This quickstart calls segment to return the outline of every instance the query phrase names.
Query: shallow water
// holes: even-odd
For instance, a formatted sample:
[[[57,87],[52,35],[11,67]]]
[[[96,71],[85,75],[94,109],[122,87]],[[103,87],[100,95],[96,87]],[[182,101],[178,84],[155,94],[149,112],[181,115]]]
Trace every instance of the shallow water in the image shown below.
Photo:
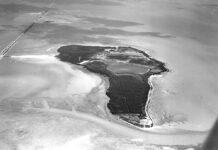
[[[75,103],[75,106],[78,105],[77,107],[85,107],[85,100],[89,99],[91,101],[95,102],[102,98],[102,103],[104,103],[103,97],[100,90],[97,88],[104,85],[104,81],[96,75],[89,73],[84,72],[84,69],[62,63],[52,56],[15,56],[11,58],[4,58],[1,60],[0,67],[1,72],[0,75],[0,81],[1,85],[0,89],[0,100],[6,100],[12,98],[29,99],[27,98],[38,99],[47,99],[61,105],[61,103],[66,103],[69,105],[70,109],[75,109],[71,103]],[[95,101],[92,97],[92,91],[96,96]],[[97,89],[94,92],[93,89]],[[99,107],[101,104],[99,102]],[[64,109],[69,109],[68,107]]]
[[[100,45],[112,45],[131,46],[145,51],[155,58],[166,63],[171,72],[159,77],[152,77],[151,81],[153,86],[153,89],[150,96],[150,113],[155,123],[155,129],[167,130],[168,129],[179,131],[182,129],[193,131],[208,131],[211,127],[217,117],[218,110],[217,97],[218,90],[217,69],[218,57],[217,46],[218,34],[217,17],[218,12],[216,0],[172,1],[168,0],[140,1],[136,2],[132,0],[120,1],[109,1],[99,2],[98,0],[86,3],[77,0],[73,1],[64,0],[57,1],[48,15],[42,18],[42,21],[38,24],[13,47],[7,55],[26,55],[21,57],[11,58],[6,57],[0,61],[0,99],[3,100],[9,98],[32,98],[43,97],[60,102],[64,99],[72,99],[72,94],[75,102],[89,99],[92,103],[94,108],[96,101],[96,95],[98,95],[97,103],[104,99],[103,103],[95,108],[99,112],[87,110],[95,115],[105,111],[102,107],[107,100],[103,93],[105,92],[105,81],[99,76],[92,74],[88,75],[76,67],[72,68],[61,63],[47,55],[53,55],[57,54],[57,48],[62,45],[75,44]],[[0,22],[1,26],[0,31],[0,47],[2,48],[19,34],[24,25],[28,25],[41,10],[40,8],[48,4],[51,1],[43,1],[21,0],[17,2],[13,0],[9,0],[7,10],[1,9]],[[75,109],[82,110],[86,110],[88,104],[83,105],[84,101]],[[16,145],[20,141],[6,141],[1,142]],[[130,145],[136,149],[135,143],[121,145],[128,148]],[[18,149],[24,150],[32,147],[21,146]],[[86,145],[83,149],[90,147],[89,142],[80,145]],[[28,4],[35,7],[30,9],[24,4]],[[48,142],[52,137],[48,136],[45,141]],[[14,7],[13,3],[18,3],[21,7],[16,6]],[[119,144],[113,149],[120,149]],[[146,145],[142,145],[139,149],[143,149]],[[90,91],[95,91],[95,94],[90,94]],[[1,4],[7,3],[6,1],[1,1]],[[6,5],[0,5],[2,9]],[[75,97],[74,93],[80,93]],[[95,88],[99,86],[100,84],[102,88]],[[8,114],[4,114],[7,119]],[[153,149],[158,149],[158,147],[153,147]],[[52,125],[57,126],[56,122]],[[30,142],[29,145],[35,145]],[[40,148],[43,149],[43,143]],[[11,130],[14,131],[12,126]]]

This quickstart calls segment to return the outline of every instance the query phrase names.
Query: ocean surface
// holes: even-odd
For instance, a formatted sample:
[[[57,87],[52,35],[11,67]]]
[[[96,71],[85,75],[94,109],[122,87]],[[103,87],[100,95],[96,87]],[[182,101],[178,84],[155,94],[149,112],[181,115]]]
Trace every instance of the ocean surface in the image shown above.
[[[218,3],[214,0],[186,0],[182,1],[176,0],[155,0],[143,1],[127,0],[123,1],[117,0],[87,0],[83,1],[75,0],[38,1],[28,0],[0,0],[0,48],[2,49],[13,40],[45,10],[49,10],[17,43],[0,62],[0,145],[6,150],[10,149],[27,150],[37,149],[42,150],[67,150],[73,147],[80,149],[143,149],[166,150],[171,148],[176,150],[185,149],[197,149],[196,145],[202,144],[217,117],[218,107],[217,95],[218,91],[218,50]],[[61,62],[54,57],[57,53],[57,49],[61,46],[72,44],[122,46],[130,46],[144,51],[154,58],[164,62],[170,71],[160,76],[154,76],[149,79],[153,87],[150,93],[150,103],[149,112],[154,122],[154,128],[143,131],[111,121],[107,118],[107,113],[104,106],[108,101],[108,97],[104,94],[108,86],[107,79],[87,71],[81,67]]]

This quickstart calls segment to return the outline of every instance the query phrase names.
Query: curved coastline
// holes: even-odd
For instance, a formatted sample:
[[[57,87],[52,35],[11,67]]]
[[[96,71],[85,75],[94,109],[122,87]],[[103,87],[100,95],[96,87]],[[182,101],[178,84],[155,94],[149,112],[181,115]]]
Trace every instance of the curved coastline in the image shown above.
[[[122,124],[118,124],[95,116],[94,115],[81,112],[73,111],[69,111],[53,108],[48,109],[42,108],[43,109],[37,108],[28,108],[24,111],[31,112],[45,113],[47,114],[51,113],[52,114],[59,114],[63,116],[72,117],[74,117],[83,120],[89,121],[93,123],[95,123],[109,130],[114,134],[118,133],[126,138],[135,139],[136,137],[140,139],[145,144],[168,145],[197,145],[199,144],[207,137],[208,131],[202,132],[196,131],[178,130],[180,131],[172,130],[164,131],[153,129],[155,130],[138,130],[135,128],[130,127],[132,126],[123,126]]]
[[[137,137],[141,141],[144,143],[152,144],[169,145],[195,145],[201,143],[204,138],[206,137],[208,132],[206,131],[200,132],[202,131],[192,131],[179,129],[173,128],[175,129],[160,129],[155,127],[150,129],[146,129],[142,130],[133,126],[126,126],[126,124],[122,124],[116,121],[108,119],[100,118],[99,116],[95,116],[94,114],[87,113],[74,110],[65,110],[57,108],[53,108],[51,105],[50,107],[40,108],[28,108],[26,109],[28,113],[32,111],[37,112],[41,112],[47,114],[58,114],[74,118],[74,117],[79,119],[86,120],[89,122],[97,124],[103,127],[107,130],[110,130],[110,133],[114,133],[121,132],[121,135],[129,140],[133,140]],[[80,66],[79,68],[88,73],[90,71],[88,71]],[[71,63],[67,63],[69,70],[71,67]],[[107,88],[108,84],[106,84],[105,88]],[[149,77],[152,78],[153,76]],[[152,89],[149,90],[152,91]],[[46,98],[45,101],[47,101]]]
[[[149,78],[154,75],[157,75],[170,71],[166,68],[164,63],[155,59],[151,57],[143,51],[130,47],[105,47],[95,46],[73,45],[63,46],[58,49],[59,55],[56,56],[62,61],[68,62],[82,66],[91,72],[99,74],[107,77],[109,81],[110,85],[106,92],[106,94],[110,99],[107,107],[113,115],[118,115],[120,119],[140,128],[149,127],[153,127],[153,122],[148,112],[150,91],[152,90],[152,85]],[[138,68],[134,66],[134,64],[139,66]]]

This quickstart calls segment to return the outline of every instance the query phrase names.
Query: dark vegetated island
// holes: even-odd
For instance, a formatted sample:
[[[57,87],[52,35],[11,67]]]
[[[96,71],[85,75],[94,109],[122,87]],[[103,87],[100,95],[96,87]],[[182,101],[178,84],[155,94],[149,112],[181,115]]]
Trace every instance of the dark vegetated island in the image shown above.
[[[58,49],[59,54],[57,57],[62,61],[68,62],[84,66],[88,70],[92,72],[100,74],[108,77],[110,85],[106,93],[106,94],[110,99],[107,105],[108,108],[113,115],[117,115],[123,120],[131,124],[142,127],[149,127],[153,125],[145,123],[145,126],[143,123],[147,121],[142,119],[150,119],[149,115],[147,111],[148,94],[151,87],[148,82],[148,78],[152,75],[159,74],[168,71],[168,70],[163,63],[157,60],[152,58],[144,52],[134,48],[130,47],[110,47],[92,46],[72,45],[67,46],[63,46]]]

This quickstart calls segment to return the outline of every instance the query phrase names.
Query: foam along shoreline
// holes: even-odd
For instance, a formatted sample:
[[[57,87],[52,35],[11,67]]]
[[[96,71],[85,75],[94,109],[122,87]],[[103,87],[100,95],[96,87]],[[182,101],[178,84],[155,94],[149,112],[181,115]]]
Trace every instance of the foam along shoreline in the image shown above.
[[[8,56],[11,57],[13,59],[15,59],[19,61],[31,62],[36,63],[49,63],[57,61],[57,58],[56,60],[55,55],[10,55],[12,56]]]
[[[110,83],[108,88],[106,94],[110,99],[107,105],[108,108],[113,115],[118,115],[122,120],[127,122],[138,127],[152,127],[153,123],[147,111],[148,97],[151,87],[148,80],[151,75],[160,74],[163,72],[167,72],[168,70],[163,63],[150,57],[149,55],[142,51],[131,47],[108,47],[94,46],[73,45],[63,46],[58,49],[59,55],[56,56],[62,61],[81,65],[85,68],[91,72],[99,74],[107,77]]]
[[[104,119],[102,119],[96,116],[86,112],[76,111],[77,110],[71,108],[73,108],[73,106],[68,110],[61,108],[54,107],[47,103],[48,99],[48,97],[44,97],[46,98],[43,98],[43,102],[42,108],[30,107],[23,107],[27,105],[13,105],[13,99],[11,102],[7,99],[5,99],[6,103],[3,104],[8,104],[11,106],[22,106],[22,110],[28,112],[25,114],[27,118],[30,112],[37,112],[33,114],[39,115],[38,111],[45,115],[47,114],[51,114],[53,116],[58,114],[62,116],[72,117],[73,118],[77,118],[81,120],[85,120],[92,123],[100,125],[105,128],[106,131],[108,132],[116,135],[118,133],[129,140],[137,138],[138,139],[144,144],[145,143],[149,144],[166,145],[193,145],[201,143],[205,138],[207,136],[207,132],[199,132],[184,130],[180,130],[174,129],[164,130],[153,128],[146,130],[142,131],[130,126],[125,126],[115,122]],[[61,67],[66,68],[60,71],[65,71],[64,73],[68,72],[69,71],[73,71],[71,67],[72,65],[60,62],[61,63]],[[22,99],[18,99],[14,98],[15,103],[18,104],[22,104]],[[59,98],[55,99],[56,98],[50,98],[50,100],[54,101],[52,104]],[[36,94],[38,95],[31,95],[36,97],[36,101],[40,94]],[[59,76],[59,77],[55,79],[58,80],[63,77]],[[16,63],[16,67],[18,67],[20,63]],[[32,64],[28,67],[32,67],[35,65],[33,64]],[[13,107],[7,107],[12,109],[12,111],[14,111]],[[62,100],[59,102],[63,103],[63,99],[59,99]],[[2,104],[3,108],[8,108],[3,105]],[[43,68],[49,69],[48,68],[43,66]],[[89,124],[87,124],[87,129],[89,126]],[[34,70],[37,69],[34,66]],[[25,68],[26,71],[29,68]],[[28,103],[29,99],[28,97],[27,101]],[[50,81],[51,77],[49,77]],[[29,92],[27,91],[25,90],[25,92]],[[10,113],[10,110],[6,110],[9,111]],[[72,74],[69,75],[72,76]]]

